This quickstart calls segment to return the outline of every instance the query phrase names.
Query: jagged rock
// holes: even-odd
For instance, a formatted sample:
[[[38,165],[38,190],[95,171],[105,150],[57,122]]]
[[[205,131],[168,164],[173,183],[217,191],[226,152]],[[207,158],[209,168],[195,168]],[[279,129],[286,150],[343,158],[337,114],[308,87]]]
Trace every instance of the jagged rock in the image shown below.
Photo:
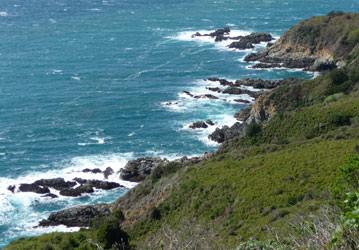
[[[68,181],[67,182],[62,178],[56,178],[52,179],[43,179],[35,181],[34,184],[41,186],[53,188],[57,190],[62,190],[62,189],[74,187],[76,184],[76,182],[72,182]]]
[[[14,185],[9,185],[7,189],[13,193],[14,193],[16,186]]]
[[[120,175],[121,179],[128,181],[137,182],[139,182],[145,179],[152,171],[152,170],[161,165],[165,165],[169,162],[168,161],[167,159],[156,158],[152,157],[148,157],[144,158],[139,158],[128,162],[125,167],[121,170],[121,174]]]
[[[246,124],[242,124],[238,122],[233,125],[234,126],[228,127],[230,126],[224,126],[221,128],[217,128],[213,133],[208,136],[208,138],[219,143],[221,143],[227,140],[244,134],[246,126]]]
[[[268,42],[273,40],[274,38],[268,33],[253,33],[249,35],[242,38],[237,42],[234,42],[227,46],[230,48],[233,48],[241,50],[250,49],[254,48],[254,44],[258,44],[261,42]]]
[[[252,107],[252,105],[250,105],[242,109],[233,116],[239,121],[243,122],[249,118]]]
[[[58,196],[54,194],[50,193],[47,194],[40,197],[47,197],[54,198],[58,198]]]
[[[215,125],[212,120],[208,119],[206,120],[206,124],[207,124],[211,126]]]
[[[109,204],[102,203],[100,204],[74,207],[56,212],[51,213],[47,219],[40,221],[39,226],[44,227],[52,226],[63,225],[70,227],[88,227],[91,220],[96,217],[102,217],[107,215],[111,213],[111,205]]]
[[[106,180],[110,175],[111,175],[115,172],[114,171],[111,167],[107,167],[105,171],[103,173]]]
[[[48,187],[42,187],[36,184],[32,183],[33,184],[20,184],[19,190],[22,192],[32,192],[41,194],[50,193],[50,191]]]
[[[194,122],[192,125],[188,126],[192,129],[203,128],[207,128],[208,126],[205,122],[201,121],[196,121],[198,122]]]
[[[208,34],[201,34],[198,32],[197,32],[190,37],[194,38],[200,36],[210,36],[214,38],[215,40],[215,42],[221,42],[221,41],[229,39],[229,37],[225,35],[229,35],[230,31],[230,28],[226,27],[225,28],[216,30],[217,31],[212,32]]]
[[[210,94],[200,95],[194,95],[187,91],[183,91],[183,93],[184,93],[191,97],[196,99],[200,99],[205,98],[214,100],[221,99],[215,96]]]

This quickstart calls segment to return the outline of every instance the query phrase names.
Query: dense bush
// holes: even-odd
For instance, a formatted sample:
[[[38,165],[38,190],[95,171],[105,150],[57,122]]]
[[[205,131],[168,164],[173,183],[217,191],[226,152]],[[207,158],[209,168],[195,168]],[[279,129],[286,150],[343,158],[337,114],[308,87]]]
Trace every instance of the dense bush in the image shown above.
[[[261,125],[260,125],[256,123],[252,123],[249,125],[248,126],[246,134],[249,137],[254,137],[260,133],[261,131]]]
[[[98,231],[97,234],[97,238],[100,243],[102,243],[105,248],[110,248],[116,243],[120,244],[122,246],[126,249],[129,245],[128,242],[128,238],[129,238],[127,233],[121,229],[117,221],[106,220],[101,226]]]
[[[332,114],[331,114],[328,119],[329,123],[333,125],[338,126],[350,125],[350,123],[351,115],[346,112],[336,112]]]

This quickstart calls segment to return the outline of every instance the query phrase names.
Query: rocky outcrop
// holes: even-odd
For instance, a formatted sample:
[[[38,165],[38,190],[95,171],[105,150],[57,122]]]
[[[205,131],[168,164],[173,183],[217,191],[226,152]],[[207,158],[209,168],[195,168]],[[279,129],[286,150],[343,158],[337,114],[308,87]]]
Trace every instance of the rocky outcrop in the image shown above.
[[[213,133],[208,136],[208,138],[219,143],[221,143],[225,141],[238,136],[243,135],[246,127],[246,125],[238,122],[233,125],[234,126],[228,127],[230,126],[224,126],[221,128],[216,128],[216,129]]]
[[[229,45],[228,46],[229,48],[233,48],[241,50],[250,49],[254,48],[254,44],[258,44],[262,42],[269,42],[275,39],[268,33],[253,33],[251,34],[241,38],[238,42],[233,42]]]
[[[213,78],[209,78],[206,80],[211,81],[218,81],[222,86],[233,87],[250,86],[254,88],[261,89],[272,89],[279,86],[283,85],[296,84],[304,81],[307,79],[295,78],[290,78],[274,80],[267,80],[259,79],[245,78],[232,82],[225,79]],[[219,91],[224,92],[219,88],[208,88],[209,90],[218,92]]]
[[[71,181],[66,181],[62,178],[56,178],[52,179],[42,179],[38,180],[31,184],[20,184],[19,190],[23,192],[33,192],[41,194],[49,194],[42,197],[48,197],[57,198],[57,196],[50,193],[50,188],[56,189],[56,190],[60,191],[60,195],[65,196],[78,197],[85,193],[93,193],[95,188],[99,189],[108,190],[116,188],[124,187],[118,183],[114,182],[103,181],[97,180],[88,180],[80,178],[75,178],[73,182]],[[74,187],[79,184],[81,185],[74,188]]]
[[[33,184],[20,184],[19,189],[22,192],[32,192],[40,194],[43,194],[50,193],[50,191],[48,187],[42,187],[36,184],[32,183]]]
[[[71,188],[75,186],[76,184],[76,182],[65,181],[63,178],[56,178],[52,179],[41,179],[34,182],[34,184],[41,186],[57,189],[55,190],[61,190],[67,188]]]
[[[52,226],[63,225],[70,227],[88,227],[91,220],[96,217],[102,217],[108,215],[112,210],[112,206],[109,204],[102,203],[100,204],[84,206],[79,206],[51,213],[48,219],[43,219],[45,220],[40,221],[39,226],[44,227]]]
[[[256,64],[257,69],[261,66],[268,67],[268,64],[277,67],[279,63],[281,67],[292,68],[302,68],[311,71],[322,71],[334,69],[339,64],[347,59],[350,54],[356,49],[356,43],[351,40],[352,34],[357,26],[358,14],[343,14],[341,15],[331,15],[319,17],[313,17],[301,22],[294,26],[286,32],[281,37],[276,43],[256,53],[246,56],[244,60],[248,62],[253,61],[258,61],[265,64]]]
[[[198,122],[194,122],[192,125],[188,126],[192,129],[203,128],[207,128],[208,126],[205,122],[201,121],[196,121]]]
[[[250,116],[251,108],[252,110],[252,105],[248,105],[248,106],[242,109],[234,115],[234,116],[238,121],[243,122],[247,120]]]
[[[107,167],[103,173],[106,180],[110,175],[114,174],[114,170],[110,167]]]
[[[208,34],[201,34],[198,32],[192,35],[192,39],[193,38],[201,36],[209,36],[213,38],[214,38],[215,42],[220,42],[224,40],[231,39],[236,39],[238,38],[233,38],[229,37],[230,29],[229,27],[224,27],[226,28],[215,30],[217,31],[212,32]]]
[[[161,165],[165,165],[168,164],[168,160],[166,159],[157,158],[153,157],[147,157],[145,158],[139,158],[128,162],[125,167],[121,170],[121,174],[120,175],[121,179],[128,181],[137,182],[144,180],[147,176],[151,174],[152,170]]]
[[[269,120],[275,115],[276,111],[275,107],[272,102],[268,99],[268,95],[263,95],[259,97],[258,97],[252,107],[249,116],[245,121],[246,124],[256,123],[259,124],[266,120]]]

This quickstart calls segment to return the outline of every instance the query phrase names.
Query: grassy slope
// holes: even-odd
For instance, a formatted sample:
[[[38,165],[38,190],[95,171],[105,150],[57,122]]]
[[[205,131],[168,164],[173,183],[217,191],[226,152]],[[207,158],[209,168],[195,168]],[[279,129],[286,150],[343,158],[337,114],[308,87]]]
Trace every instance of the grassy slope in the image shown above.
[[[268,101],[275,104],[278,114],[270,121],[262,124],[261,132],[251,137],[236,138],[224,143],[214,157],[191,166],[184,166],[174,174],[170,171],[158,181],[158,176],[152,176],[131,191],[117,202],[118,206],[123,209],[127,218],[122,227],[131,235],[132,244],[143,250],[149,245],[153,249],[168,249],[175,239],[184,246],[192,241],[197,241],[199,245],[198,249],[223,249],[234,248],[242,240],[255,236],[263,239],[269,235],[268,227],[277,229],[285,233],[287,226],[287,219],[296,214],[314,212],[328,200],[328,188],[335,178],[336,170],[350,154],[359,149],[359,105],[358,90],[359,70],[355,58],[350,58],[351,64],[343,70],[348,77],[345,82],[335,86],[350,86],[338,98],[328,97],[334,78],[328,74],[298,85],[278,87],[268,95]],[[96,232],[91,230],[70,234],[57,233],[14,242],[6,249],[96,249],[86,241],[90,238],[96,242]],[[339,124],[333,118],[342,113],[351,119],[351,123]]]

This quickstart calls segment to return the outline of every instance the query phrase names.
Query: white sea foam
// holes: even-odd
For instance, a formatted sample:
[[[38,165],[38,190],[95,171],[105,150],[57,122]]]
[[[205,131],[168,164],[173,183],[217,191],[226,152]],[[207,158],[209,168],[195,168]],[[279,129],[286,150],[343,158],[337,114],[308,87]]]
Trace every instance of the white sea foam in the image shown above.
[[[212,32],[214,32],[214,30],[200,30],[198,31],[184,31],[168,37],[170,39],[184,41],[192,41],[196,42],[200,44],[210,44],[208,43],[214,44],[217,49],[224,49],[228,50],[230,48],[226,47],[235,40],[230,39],[219,42],[215,42],[215,38],[208,36],[192,36],[197,32],[198,32],[203,35],[204,34],[208,34]],[[239,30],[231,30],[229,34],[230,37],[245,36],[250,34],[250,32],[249,31]]]
[[[76,76],[72,76],[71,79],[74,80],[79,81],[82,79],[80,77]]]
[[[0,14],[1,17],[6,17],[10,15],[6,12],[4,11],[1,11]]]

